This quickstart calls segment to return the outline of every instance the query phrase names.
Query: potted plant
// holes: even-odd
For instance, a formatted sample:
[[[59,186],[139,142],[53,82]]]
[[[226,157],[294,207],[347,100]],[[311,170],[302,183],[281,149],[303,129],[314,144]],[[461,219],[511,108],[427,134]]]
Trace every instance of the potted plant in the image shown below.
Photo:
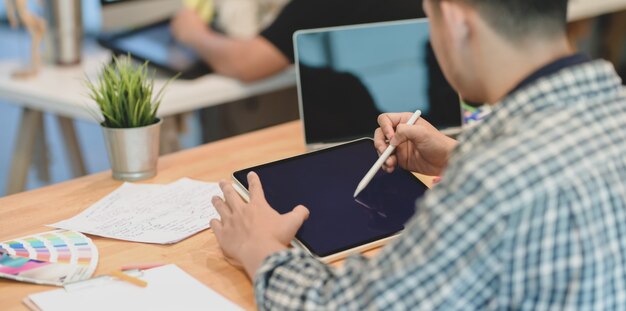
[[[114,58],[112,63],[105,65],[95,84],[87,77],[85,82],[89,92],[89,97],[94,100],[97,105],[98,109],[92,112],[102,126],[106,145],[114,179],[126,181],[136,181],[150,178],[156,175],[157,164],[159,153],[160,129],[162,122],[156,115],[162,100],[164,88],[176,77],[170,79],[153,97],[154,79],[148,76],[148,62],[136,67],[129,58]]]

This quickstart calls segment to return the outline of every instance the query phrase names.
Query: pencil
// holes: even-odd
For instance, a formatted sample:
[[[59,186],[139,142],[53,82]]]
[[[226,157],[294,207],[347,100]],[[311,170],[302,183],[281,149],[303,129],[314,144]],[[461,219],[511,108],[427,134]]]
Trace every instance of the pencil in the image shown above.
[[[111,275],[121,280],[131,283],[140,287],[147,287],[147,282],[135,277],[129,275],[121,271],[117,270],[111,272]]]

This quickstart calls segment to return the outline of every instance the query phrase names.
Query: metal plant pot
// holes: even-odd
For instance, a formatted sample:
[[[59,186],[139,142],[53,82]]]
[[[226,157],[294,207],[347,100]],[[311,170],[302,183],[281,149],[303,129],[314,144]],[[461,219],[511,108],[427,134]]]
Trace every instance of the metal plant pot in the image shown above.
[[[159,120],[157,123],[147,126],[136,128],[112,128],[102,127],[110,163],[111,165],[113,178],[117,180],[128,181],[135,181],[147,179],[154,177],[157,172],[157,165],[159,154],[160,131],[162,120]]]

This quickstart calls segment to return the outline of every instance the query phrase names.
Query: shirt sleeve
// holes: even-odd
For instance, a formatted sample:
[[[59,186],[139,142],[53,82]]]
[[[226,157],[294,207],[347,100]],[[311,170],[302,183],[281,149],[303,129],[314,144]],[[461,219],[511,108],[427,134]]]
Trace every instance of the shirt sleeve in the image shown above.
[[[452,172],[450,177],[429,192],[417,208],[416,213],[401,236],[370,259],[359,256],[350,257],[339,270],[322,263],[299,250],[289,250],[277,253],[267,258],[255,278],[255,289],[257,304],[261,310],[291,309],[304,310],[323,310],[346,309],[352,310],[375,309],[452,310],[461,308],[478,309],[489,304],[497,290],[498,275],[502,265],[499,252],[506,226],[506,218],[495,208],[496,204],[491,187],[480,180],[462,172]]]
[[[265,38],[281,51],[292,63],[294,60],[293,39],[293,35],[297,30],[315,28],[325,25],[330,26],[336,24],[336,15],[340,14],[342,8],[338,8],[330,0],[318,0],[314,1],[306,0],[292,0],[286,5],[273,23],[261,32],[261,36]]]
[[[292,62],[294,61],[293,34],[299,30],[377,22],[408,19],[424,17],[420,1],[410,0],[331,0],[291,0],[283,9],[272,24],[259,34],[276,47]]]

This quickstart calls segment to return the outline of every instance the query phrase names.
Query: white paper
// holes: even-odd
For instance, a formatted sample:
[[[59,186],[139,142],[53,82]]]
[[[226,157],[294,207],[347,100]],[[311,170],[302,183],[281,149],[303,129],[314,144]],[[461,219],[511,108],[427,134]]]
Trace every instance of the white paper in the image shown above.
[[[219,215],[210,201],[213,196],[223,196],[218,184],[195,181],[187,178],[183,178],[169,185],[148,185],[125,183],[116,190],[75,217],[50,225],[57,228],[79,231],[85,233],[123,240],[148,243],[166,244],[175,243],[210,227],[210,220],[215,218],[219,219]]]
[[[93,286],[88,286],[83,289],[68,291],[61,289],[35,294],[28,296],[31,302],[44,311],[62,311],[85,310],[105,311],[120,310],[243,310],[189,275],[175,265],[169,265],[144,271],[142,278],[149,284],[145,289],[123,281],[113,280]]]

